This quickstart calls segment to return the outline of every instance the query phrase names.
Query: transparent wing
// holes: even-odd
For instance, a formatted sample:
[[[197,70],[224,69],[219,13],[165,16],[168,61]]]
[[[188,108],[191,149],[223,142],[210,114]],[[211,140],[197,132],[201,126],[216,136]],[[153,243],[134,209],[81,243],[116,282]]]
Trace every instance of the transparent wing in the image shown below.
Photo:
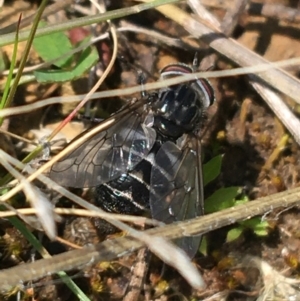
[[[119,177],[121,174],[133,169],[137,164],[147,156],[155,141],[156,137],[156,132],[142,123],[145,116],[133,111],[122,118],[107,129],[96,134],[62,159],[53,165],[50,172],[50,178],[63,186],[73,187],[77,188],[97,186]]]
[[[151,176],[150,205],[153,218],[164,222],[169,223],[190,219],[204,214],[204,206],[202,178],[201,149],[200,142],[195,138],[191,138],[189,145],[182,150],[175,144],[171,142],[164,143],[155,156],[155,161],[152,169]],[[195,236],[191,237],[183,237],[175,242],[186,251],[190,257],[193,257],[198,250],[201,238],[200,236]]]

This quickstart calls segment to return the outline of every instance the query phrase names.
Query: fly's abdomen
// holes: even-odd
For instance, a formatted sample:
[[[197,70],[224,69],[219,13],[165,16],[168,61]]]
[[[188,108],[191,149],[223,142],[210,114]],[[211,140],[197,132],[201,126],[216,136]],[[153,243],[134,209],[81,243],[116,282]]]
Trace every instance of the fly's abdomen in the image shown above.
[[[146,160],[144,160],[136,166],[134,170],[122,175],[118,178],[108,183],[97,186],[95,190],[95,202],[97,206],[106,211],[112,213],[116,213],[145,216],[146,215],[150,215],[149,196],[149,191],[151,168],[151,163]]]

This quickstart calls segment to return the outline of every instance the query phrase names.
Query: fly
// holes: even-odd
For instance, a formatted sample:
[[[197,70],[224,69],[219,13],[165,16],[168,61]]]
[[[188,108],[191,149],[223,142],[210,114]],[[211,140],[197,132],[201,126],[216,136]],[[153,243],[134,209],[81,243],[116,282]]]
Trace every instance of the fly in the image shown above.
[[[141,106],[132,105],[132,110],[105,130],[96,134],[52,166],[50,173],[52,179],[64,186],[77,188],[94,187],[94,200],[97,206],[108,212],[138,215],[149,215],[162,222],[169,223],[193,218],[204,214],[204,203],[202,177],[201,146],[198,135],[206,109],[214,102],[214,92],[212,87],[206,79],[196,79],[186,83],[165,87],[159,90],[157,94],[151,94],[141,99]],[[161,72],[161,78],[166,79],[181,75],[193,73],[193,69],[185,64],[176,63],[166,66]],[[179,238],[176,242],[192,258],[197,251],[201,240],[201,236]]]

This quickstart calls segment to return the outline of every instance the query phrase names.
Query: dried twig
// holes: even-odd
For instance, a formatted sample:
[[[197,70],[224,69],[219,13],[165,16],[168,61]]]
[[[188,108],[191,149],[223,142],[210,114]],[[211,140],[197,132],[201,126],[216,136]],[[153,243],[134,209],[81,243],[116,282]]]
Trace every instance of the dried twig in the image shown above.
[[[248,6],[247,10],[249,14],[258,15],[271,18],[275,18],[279,20],[284,21],[295,23],[300,23],[300,13],[299,9],[295,8],[288,7],[283,5],[270,3],[265,3],[251,2]],[[208,7],[217,8],[221,8],[227,11],[228,8],[232,6],[232,0],[201,0],[202,4]]]
[[[166,16],[181,25],[196,38],[200,38],[212,48],[236,63],[241,66],[252,66],[269,63],[264,58],[243,46],[234,40],[227,37],[220,33],[216,32],[193,18],[187,13],[173,5],[164,5],[164,6],[156,8],[158,10]],[[274,69],[264,72],[256,74],[257,80],[262,80],[275,87],[279,91],[291,97],[298,103],[300,103],[300,82],[297,78],[278,68],[274,68]],[[281,85],[277,85],[279,81]]]
[[[250,82],[254,88],[266,102],[275,114],[284,125],[295,140],[300,146],[300,134],[299,130],[300,126],[300,121],[293,113],[278,94],[271,88],[266,86],[262,83],[258,82],[250,75]]]
[[[148,249],[144,248],[142,248],[138,253],[135,264],[134,265],[132,269],[132,274],[131,279],[128,285],[127,290],[124,297],[123,296],[123,301],[134,301],[138,300],[139,297],[143,286],[145,277],[147,273],[149,265],[149,261],[150,253]]]
[[[211,27],[216,29],[218,32],[222,31],[228,37],[232,32],[237,24],[239,16],[243,13],[249,1],[247,0],[236,0],[234,4],[227,12],[224,18],[221,23],[196,0],[189,0],[188,3],[201,20],[205,20],[210,22]],[[215,52],[207,57],[202,61],[200,66],[201,70],[207,70],[214,65],[217,57]]]
[[[19,26],[18,26],[18,22],[16,22],[5,27],[1,29],[0,28],[0,33],[1,35],[13,32],[17,30],[17,26],[18,27],[21,29],[32,24],[32,22],[35,16],[35,14],[33,14],[21,20],[21,22]],[[42,17],[46,17],[57,12],[58,11],[63,9],[74,2],[74,0],[66,0],[62,1],[58,1],[47,7],[45,9],[43,13]]]
[[[221,28],[223,32],[226,36],[230,36],[235,28],[239,20],[240,15],[245,12],[246,7],[249,2],[249,0],[235,0],[233,4],[232,2],[232,7],[226,11],[226,15],[224,17],[222,21]]]
[[[80,250],[74,250],[58,255],[50,259],[45,259],[4,270],[0,272],[0,291],[5,291],[23,282],[34,280],[61,270],[69,270],[82,267],[100,261],[108,261],[126,255],[143,246],[143,242],[127,237],[122,237],[111,240],[107,240],[97,245],[89,246]],[[296,188],[291,190],[264,197],[246,204],[241,205],[208,215],[196,218],[192,220],[184,221],[144,231],[149,235],[154,235],[173,239],[185,236],[208,232],[234,223],[241,220],[248,219],[254,216],[263,214],[276,208],[293,206],[299,203],[300,195],[300,188]]]
[[[249,7],[248,11],[250,14],[261,15],[266,17],[275,18],[282,21],[286,21],[290,22],[299,23],[300,21],[300,13],[299,9],[292,8],[284,6],[285,5],[266,3],[260,3],[252,2]]]
[[[257,91],[263,97],[274,112],[280,119],[292,135],[297,143],[300,144],[300,138],[299,129],[300,123],[291,111],[278,96],[272,97],[275,93],[260,80],[262,79],[273,87],[290,96],[299,103],[300,101],[299,95],[294,93],[300,93],[300,81],[285,71],[278,68],[262,73],[251,75],[251,82],[250,82]],[[187,30],[196,37],[198,37],[206,42],[213,48],[238,64],[242,66],[255,65],[267,61],[259,55],[244,47],[233,39],[227,38],[223,35],[214,31],[196,20],[178,8],[172,5],[156,8],[167,16],[180,24]],[[283,111],[278,110],[278,101],[282,102],[280,106]],[[240,2],[241,7],[247,3],[244,2]]]

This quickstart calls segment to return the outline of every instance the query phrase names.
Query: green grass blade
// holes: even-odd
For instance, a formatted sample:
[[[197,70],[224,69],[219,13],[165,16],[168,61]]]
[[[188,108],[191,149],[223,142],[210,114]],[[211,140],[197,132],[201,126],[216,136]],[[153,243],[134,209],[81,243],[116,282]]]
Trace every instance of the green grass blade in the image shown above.
[[[13,226],[17,228],[33,247],[40,253],[43,258],[49,258],[49,256],[47,252],[41,244],[36,238],[27,228],[21,220],[17,217],[10,217],[9,220]],[[57,274],[61,279],[78,298],[83,301],[90,301],[90,300],[73,281],[65,272],[62,271],[57,273]]]
[[[203,182],[204,186],[205,186],[212,181],[218,177],[221,171],[222,159],[222,155],[218,155],[205,164],[203,166]]]
[[[15,37],[15,41],[13,51],[10,67],[9,73],[7,79],[4,90],[2,98],[0,104],[0,110],[6,107],[7,106],[8,98],[9,91],[13,75],[13,71],[15,67],[16,63],[17,52],[19,40],[19,30],[17,30],[16,33]],[[1,116],[0,121],[0,127],[2,124],[4,119]],[[19,19],[19,25],[21,20],[21,15]]]
[[[72,20],[59,24],[55,24],[51,25],[38,29],[36,33],[36,37],[43,36],[51,33],[65,31],[76,27],[80,27],[93,24],[115,19],[138,13],[145,10],[157,7],[162,5],[174,3],[179,2],[179,0],[157,0],[153,1],[128,7],[107,12],[103,14],[96,14],[96,15],[79,18]],[[14,36],[12,33],[0,36],[0,47],[6,45],[14,43]],[[20,32],[19,37],[19,41],[23,41],[28,39],[30,32],[27,30]]]

